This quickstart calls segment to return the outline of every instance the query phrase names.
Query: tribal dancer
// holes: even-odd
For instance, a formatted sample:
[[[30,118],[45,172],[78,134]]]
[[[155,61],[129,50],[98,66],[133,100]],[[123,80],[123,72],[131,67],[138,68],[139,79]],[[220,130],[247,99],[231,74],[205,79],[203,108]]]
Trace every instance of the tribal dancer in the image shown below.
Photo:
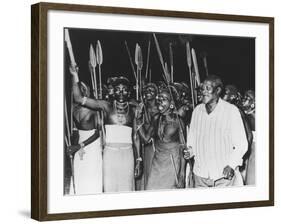
[[[153,119],[159,112],[158,108],[156,104],[156,97],[158,93],[158,89],[156,85],[153,83],[148,83],[144,88],[143,92],[143,96],[146,109],[146,116],[144,116],[144,128],[147,130],[150,126],[150,124]],[[151,165],[155,149],[154,144],[154,142],[153,137],[150,142],[149,142],[144,145],[143,162],[143,171],[144,185],[146,185],[148,177],[148,175],[151,169]]]
[[[73,169],[74,173],[75,187],[75,193],[79,195],[83,194],[87,194],[102,193],[102,154],[99,137],[98,128],[97,112],[89,109],[78,104],[74,105],[73,116],[75,125],[78,129],[79,137],[79,144],[72,145],[67,148],[68,155],[74,155]],[[80,90],[83,97],[90,97],[90,88],[80,81]]]
[[[151,170],[148,177],[147,183],[145,187],[146,190],[159,189],[168,189],[183,188],[184,186],[185,165],[184,164],[185,162],[182,155],[182,151],[180,137],[180,124],[175,111],[175,102],[173,102],[170,90],[162,88],[159,94],[157,99],[158,109],[160,113],[158,116],[154,116],[153,120],[151,121],[151,125],[147,131],[142,127],[139,128],[139,132],[143,139],[147,142],[152,138],[154,139],[155,143],[155,152],[154,156],[152,160]]]
[[[205,80],[203,83],[203,103],[197,106],[196,107],[193,112],[187,142],[188,150],[184,151],[185,155],[183,156],[187,159],[194,156],[193,182],[195,187],[207,187],[243,185],[243,181],[240,173],[238,169],[242,164],[244,155],[247,150],[248,146],[245,130],[241,116],[237,107],[227,102],[220,98],[223,88],[223,84],[220,78],[216,76],[210,75]]]
[[[246,179],[245,183],[248,185],[254,185],[255,183],[255,146],[256,142],[255,133],[255,92],[251,90],[247,90],[249,91],[246,91],[245,95],[242,101],[242,106],[246,115],[246,119],[247,119],[250,125],[253,135],[253,141],[252,143],[246,170]]]
[[[105,139],[105,146],[103,154],[103,188],[104,192],[134,191],[135,187],[134,176],[137,177],[140,175],[140,163],[142,160],[139,153],[139,139],[137,134],[136,136],[135,108],[130,105],[128,101],[130,94],[129,88],[130,84],[127,78],[123,77],[118,77],[112,84],[114,88],[114,93],[115,99],[111,102],[83,97],[80,92],[77,82],[79,81],[78,76],[77,69],[70,67],[70,71],[73,76],[73,88],[74,98],[76,102],[86,106],[94,110],[101,110],[104,114],[104,121],[106,134]]]

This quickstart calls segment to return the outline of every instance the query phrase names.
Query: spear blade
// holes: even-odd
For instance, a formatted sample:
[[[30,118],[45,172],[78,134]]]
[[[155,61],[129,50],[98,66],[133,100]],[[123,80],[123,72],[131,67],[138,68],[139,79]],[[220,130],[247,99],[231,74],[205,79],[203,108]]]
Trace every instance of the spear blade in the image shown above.
[[[101,44],[99,40],[97,41],[96,50],[96,60],[98,65],[101,65],[103,62],[103,54]]]
[[[196,54],[195,50],[192,48],[191,52],[192,54],[193,63],[195,72],[195,79],[197,82],[198,87],[200,84],[200,78],[198,66]]]
[[[71,63],[72,67],[76,67],[77,65],[77,64],[74,57],[72,46],[70,38],[68,29],[65,29],[65,40],[68,50]]]
[[[91,68],[95,68],[97,64],[97,59],[93,48],[92,44],[90,44],[89,55],[89,59],[90,65],[93,67]]]
[[[187,60],[188,67],[191,68],[192,64],[192,60],[191,55],[190,45],[188,41],[187,40],[186,46]]]

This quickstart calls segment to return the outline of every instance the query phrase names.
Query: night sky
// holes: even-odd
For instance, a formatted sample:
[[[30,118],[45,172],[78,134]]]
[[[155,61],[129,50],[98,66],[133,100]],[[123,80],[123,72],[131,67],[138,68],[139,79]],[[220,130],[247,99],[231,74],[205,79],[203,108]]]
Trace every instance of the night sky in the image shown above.
[[[255,39],[242,37],[215,36],[184,34],[156,33],[157,38],[165,61],[170,62],[169,55],[169,44],[172,43],[174,63],[174,81],[179,82],[184,81],[189,83],[189,72],[187,64],[185,43],[188,39],[190,46],[195,49],[198,63],[201,81],[207,76],[203,64],[202,55],[207,53],[207,59],[209,74],[214,74],[220,76],[225,84],[235,84],[242,93],[248,89],[255,89]],[[69,33],[76,62],[79,68],[79,78],[90,85],[90,75],[88,67],[89,55],[89,47],[91,43],[95,47],[98,39],[100,40],[103,52],[102,77],[104,83],[108,77],[123,75],[134,83],[134,78],[124,42],[126,41],[130,50],[133,62],[134,60],[136,42],[141,46],[144,65],[141,73],[145,74],[148,42],[151,42],[149,67],[152,72],[152,81],[157,81],[162,80],[162,69],[156,48],[152,33],[146,32],[118,31],[89,29],[77,29],[69,28]],[[69,60],[67,49],[65,44],[65,53],[66,89],[69,85],[68,80],[70,76],[68,72]]]

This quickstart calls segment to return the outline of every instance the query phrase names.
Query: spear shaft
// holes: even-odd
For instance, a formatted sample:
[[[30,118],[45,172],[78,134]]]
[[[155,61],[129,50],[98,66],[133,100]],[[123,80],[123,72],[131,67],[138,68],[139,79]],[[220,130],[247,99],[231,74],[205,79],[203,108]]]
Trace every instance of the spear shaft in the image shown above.
[[[149,39],[147,54],[146,70],[145,77],[146,81],[148,78],[148,74],[149,66],[150,52],[150,41]]]
[[[192,103],[193,109],[195,108],[194,93],[193,83],[192,72],[192,61],[190,49],[190,45],[188,41],[186,44],[187,63],[189,68],[189,72],[190,84],[191,89]]]
[[[135,80],[137,80],[137,77],[135,69],[133,64],[131,55],[126,41],[125,40],[125,44],[129,59],[132,70],[135,77]]]

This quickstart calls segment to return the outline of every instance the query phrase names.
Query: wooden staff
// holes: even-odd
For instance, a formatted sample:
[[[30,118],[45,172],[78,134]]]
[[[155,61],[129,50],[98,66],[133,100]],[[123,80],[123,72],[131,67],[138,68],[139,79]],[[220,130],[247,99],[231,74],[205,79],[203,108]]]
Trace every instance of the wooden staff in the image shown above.
[[[102,99],[102,81],[101,76],[102,78],[101,73],[101,66],[103,62],[103,55],[100,41],[98,39],[96,47],[96,57],[99,70],[99,99]]]
[[[93,91],[93,95],[94,95],[96,99],[98,99],[97,82],[96,73],[95,69],[97,64],[97,60],[96,57],[92,44],[90,45],[89,54],[89,60],[90,70],[92,85]]]
[[[187,40],[186,46],[187,62],[189,69],[190,84],[191,88],[192,104],[194,110],[195,107],[194,92],[193,84],[192,71],[192,59],[190,49],[190,45],[188,41]]]
[[[174,81],[174,67],[173,63],[174,65],[173,60],[173,54],[172,43],[169,44],[169,49],[170,63],[170,69],[171,79],[171,83],[175,82]]]
[[[150,84],[152,80],[151,73],[151,69],[149,69],[149,82]]]

